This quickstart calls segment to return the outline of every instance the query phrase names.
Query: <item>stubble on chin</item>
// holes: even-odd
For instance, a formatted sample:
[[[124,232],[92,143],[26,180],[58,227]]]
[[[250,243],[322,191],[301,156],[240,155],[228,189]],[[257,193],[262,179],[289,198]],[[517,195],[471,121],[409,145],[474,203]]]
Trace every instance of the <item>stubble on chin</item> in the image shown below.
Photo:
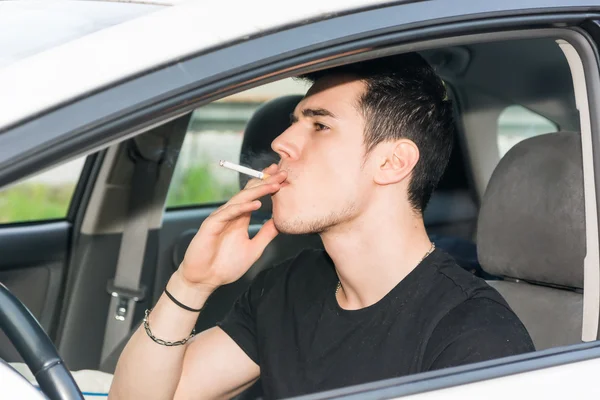
[[[292,235],[313,234],[320,234],[325,232],[334,227],[351,219],[355,212],[355,206],[350,204],[338,211],[332,211],[327,215],[319,217],[303,217],[299,216],[287,219],[274,216],[273,221],[276,228],[280,233]]]

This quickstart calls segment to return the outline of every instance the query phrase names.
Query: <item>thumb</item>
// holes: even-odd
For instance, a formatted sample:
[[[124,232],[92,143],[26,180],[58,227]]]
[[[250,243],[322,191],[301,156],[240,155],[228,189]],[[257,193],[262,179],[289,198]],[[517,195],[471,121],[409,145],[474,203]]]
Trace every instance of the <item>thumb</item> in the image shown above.
[[[261,257],[260,256],[266,247],[279,233],[274,224],[273,219],[269,219],[261,228],[252,240],[253,246],[257,257]]]

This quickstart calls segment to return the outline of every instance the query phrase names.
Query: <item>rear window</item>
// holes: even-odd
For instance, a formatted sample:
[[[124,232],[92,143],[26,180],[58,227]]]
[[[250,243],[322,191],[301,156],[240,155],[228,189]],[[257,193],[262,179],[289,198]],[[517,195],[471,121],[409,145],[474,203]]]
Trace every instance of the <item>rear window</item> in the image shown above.
[[[503,110],[498,119],[497,134],[497,142],[500,157],[503,157],[514,145],[523,140],[532,137],[544,134],[558,131],[558,126],[554,123],[546,118],[520,105],[511,105]]]

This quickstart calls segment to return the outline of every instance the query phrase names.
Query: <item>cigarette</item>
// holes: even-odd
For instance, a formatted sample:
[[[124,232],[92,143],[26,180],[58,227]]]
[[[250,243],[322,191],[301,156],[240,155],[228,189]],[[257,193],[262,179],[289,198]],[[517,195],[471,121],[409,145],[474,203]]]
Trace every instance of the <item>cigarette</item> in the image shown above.
[[[236,164],[226,161],[220,159],[219,164],[220,166],[242,173],[249,176],[263,180],[268,178],[270,175],[264,173],[253,169]]]

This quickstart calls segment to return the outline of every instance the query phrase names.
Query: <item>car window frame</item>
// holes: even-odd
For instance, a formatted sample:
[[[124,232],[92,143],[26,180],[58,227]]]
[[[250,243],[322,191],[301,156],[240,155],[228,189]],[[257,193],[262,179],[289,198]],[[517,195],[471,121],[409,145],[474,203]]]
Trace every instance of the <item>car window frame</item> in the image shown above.
[[[302,64],[302,60],[308,63],[331,54],[338,55],[353,48],[347,44],[326,51],[315,50],[307,55],[287,58],[255,69],[249,69],[234,76],[230,76],[216,83],[208,84],[185,93],[184,98],[198,100],[185,108],[180,105],[185,101],[180,97],[156,99],[154,104],[144,104],[144,108],[125,115],[116,115],[100,129],[92,124],[83,132],[90,136],[77,141],[71,136],[72,143],[64,143],[60,150],[53,152],[46,149],[40,162],[30,164],[29,168],[37,167],[57,154],[66,154],[78,151],[78,145],[87,150],[96,146],[106,146],[110,141],[119,140],[136,134],[141,129],[188,112],[192,109],[230,93],[254,86],[263,78],[261,83],[276,78],[294,75],[299,70],[283,70]],[[503,367],[484,369],[490,372],[485,379],[518,373],[514,366],[521,368],[521,372],[565,363],[567,359],[571,362],[591,357],[600,357],[600,343],[592,342],[564,348],[514,359],[511,363],[504,359],[494,361],[505,363]],[[582,22],[591,15],[557,14],[534,18],[530,16],[511,17],[479,21],[476,29],[505,29],[509,26],[531,27],[533,21],[543,27],[552,22]],[[597,75],[598,64],[594,49],[585,48],[588,58],[585,71],[596,70],[593,75],[595,92],[590,90],[596,96],[590,96],[590,108],[600,111],[600,80]],[[445,31],[440,31],[439,27],[422,28],[418,30],[419,43],[427,39],[432,39],[446,32],[451,36],[458,33],[465,33],[466,28],[462,23],[448,25]],[[479,381],[483,364],[474,364],[464,367],[456,367],[465,379],[465,383]],[[594,149],[600,149],[599,113],[591,113],[592,123],[594,130]],[[406,46],[416,32],[397,32],[387,37]],[[401,383],[396,383],[394,387],[400,389],[412,381],[418,382],[423,380],[423,375],[417,373]],[[3,174],[0,178],[0,185],[13,174],[26,172],[27,168],[22,167]],[[431,379],[443,379],[450,370],[429,372]],[[599,179],[600,161],[596,160],[595,169],[596,191],[600,190]],[[114,95],[121,89],[128,91],[132,87],[114,87]],[[575,31],[562,28],[555,28],[561,34]],[[364,39],[359,46],[373,45],[374,43]],[[21,126],[8,133],[21,132]],[[375,43],[383,43],[386,39],[378,38]],[[173,104],[179,102],[180,107],[172,109]],[[74,131],[67,131],[66,140]],[[519,32],[511,31],[518,38]],[[403,46],[397,45],[396,51]],[[304,67],[306,72],[311,67]],[[57,111],[64,112],[65,108]],[[280,71],[278,76],[275,71]]]
[[[548,25],[558,21],[575,23],[591,17],[590,7],[575,6],[567,1],[509,0],[503,2],[504,9],[482,2],[472,2],[465,0],[450,8],[437,8],[421,2],[393,5],[353,13],[285,29],[184,58],[175,64],[167,65],[74,100],[11,127],[0,129],[0,148],[11,149],[11,153],[0,151],[0,187],[47,167],[55,161],[81,151],[91,153],[121,138],[124,133],[135,135],[130,125],[148,129],[162,120],[177,117],[201,105],[227,95],[256,85],[253,78],[269,76],[274,71],[289,70],[285,77],[294,75],[291,69],[303,65],[300,70],[311,71],[310,63],[344,53],[350,54],[368,50],[367,45],[375,41],[381,44],[391,41],[403,42],[417,37],[421,40],[448,35],[519,25],[530,26],[532,22]],[[184,99],[193,99],[184,110],[176,106]],[[567,6],[574,12],[567,14],[555,11]],[[536,15],[524,14],[523,6],[535,11]],[[39,131],[38,126],[45,126],[43,137]],[[316,36],[310,33],[315,30],[321,33]],[[580,16],[575,11],[587,12]]]

